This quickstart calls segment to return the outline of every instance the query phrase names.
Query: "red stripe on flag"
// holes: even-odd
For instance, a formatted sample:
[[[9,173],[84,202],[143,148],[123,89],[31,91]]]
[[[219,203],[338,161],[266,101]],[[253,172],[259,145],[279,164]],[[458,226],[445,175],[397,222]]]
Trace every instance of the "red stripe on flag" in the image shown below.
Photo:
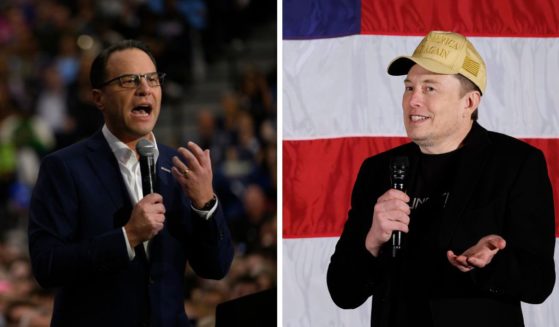
[[[361,34],[397,35],[408,35],[423,36],[432,30],[449,30],[472,36],[529,37],[554,37],[559,36],[559,6],[555,0],[465,0],[455,1],[421,0],[412,1],[406,0],[380,1],[370,0],[362,0]]]
[[[360,166],[365,158],[402,144],[408,142],[408,138],[382,137],[357,137],[353,138],[342,138],[283,142],[283,238],[314,237],[339,236],[349,208],[351,192]]]
[[[297,141],[283,141],[283,238],[290,238],[335,237],[340,236],[350,205],[351,192],[360,166],[364,159],[409,141],[405,137],[350,137],[344,138]],[[522,139],[540,149],[545,153],[554,193],[556,222],[559,220],[559,156],[559,139]],[[559,236],[559,227],[556,223],[556,234]]]

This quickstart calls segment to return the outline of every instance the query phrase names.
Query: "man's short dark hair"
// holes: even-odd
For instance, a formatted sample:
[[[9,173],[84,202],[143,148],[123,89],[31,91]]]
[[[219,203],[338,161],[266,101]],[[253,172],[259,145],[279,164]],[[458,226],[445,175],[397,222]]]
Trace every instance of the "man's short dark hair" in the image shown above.
[[[115,52],[124,50],[129,49],[138,49],[146,53],[150,58],[156,67],[156,61],[151,51],[148,46],[144,43],[140,41],[136,40],[124,40],[117,43],[106,48],[99,53],[92,63],[90,73],[90,81],[92,88],[100,88],[103,82],[105,82],[107,78],[106,66],[109,58],[111,54]]]
[[[464,76],[460,74],[455,74],[456,78],[460,81],[461,87],[460,93],[460,97],[462,97],[467,93],[473,91],[478,91],[481,95],[482,93],[478,86],[474,84],[474,83]],[[471,117],[472,120],[475,121],[478,119],[478,109],[476,108],[472,114]]]

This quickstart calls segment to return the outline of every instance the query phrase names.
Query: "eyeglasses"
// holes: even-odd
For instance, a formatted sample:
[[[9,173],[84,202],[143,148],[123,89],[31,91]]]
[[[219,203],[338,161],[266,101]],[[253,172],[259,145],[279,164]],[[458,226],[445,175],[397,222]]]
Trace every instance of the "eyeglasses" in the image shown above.
[[[166,74],[157,72],[150,72],[152,73],[138,74],[127,74],[119,76],[107,81],[100,84],[99,87],[105,86],[118,80],[120,86],[124,88],[137,88],[141,83],[141,78],[144,77],[149,87],[154,87],[162,85]]]

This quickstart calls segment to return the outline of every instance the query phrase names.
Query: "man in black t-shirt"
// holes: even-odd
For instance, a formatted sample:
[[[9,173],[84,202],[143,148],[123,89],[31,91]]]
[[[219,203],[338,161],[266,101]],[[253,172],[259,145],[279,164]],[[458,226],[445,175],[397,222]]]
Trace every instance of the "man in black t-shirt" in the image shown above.
[[[362,165],[354,187],[348,219],[329,265],[327,280],[330,293],[335,303],[342,308],[356,308],[373,295],[371,324],[375,326],[524,326],[520,302],[542,303],[552,291],[555,280],[555,267],[553,257],[555,238],[553,199],[544,156],[540,150],[513,138],[486,130],[477,123],[477,109],[486,85],[486,69],[484,61],[471,43],[463,36],[457,33],[433,31],[424,38],[412,56],[396,58],[387,69],[390,75],[405,75],[403,100],[404,124],[408,136],[413,142],[366,159]],[[396,157],[407,157],[409,162],[405,192],[391,188],[389,163]],[[391,237],[396,230],[404,233],[401,249],[393,257]]]

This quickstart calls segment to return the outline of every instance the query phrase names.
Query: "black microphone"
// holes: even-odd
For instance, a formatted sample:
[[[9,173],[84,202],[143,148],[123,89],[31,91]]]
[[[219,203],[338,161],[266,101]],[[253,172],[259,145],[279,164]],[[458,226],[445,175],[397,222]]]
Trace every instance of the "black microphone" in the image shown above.
[[[155,159],[154,155],[155,151],[155,147],[153,143],[145,139],[140,139],[136,145],[136,149],[140,156],[140,168],[142,179],[142,188],[144,197],[149,194],[155,192],[155,184],[156,178]]]
[[[392,188],[405,192],[406,188],[405,184],[408,170],[409,166],[409,158],[402,156],[391,159],[390,163],[391,181]],[[401,248],[402,231],[394,231],[392,234],[392,257],[396,257],[397,253]]]

